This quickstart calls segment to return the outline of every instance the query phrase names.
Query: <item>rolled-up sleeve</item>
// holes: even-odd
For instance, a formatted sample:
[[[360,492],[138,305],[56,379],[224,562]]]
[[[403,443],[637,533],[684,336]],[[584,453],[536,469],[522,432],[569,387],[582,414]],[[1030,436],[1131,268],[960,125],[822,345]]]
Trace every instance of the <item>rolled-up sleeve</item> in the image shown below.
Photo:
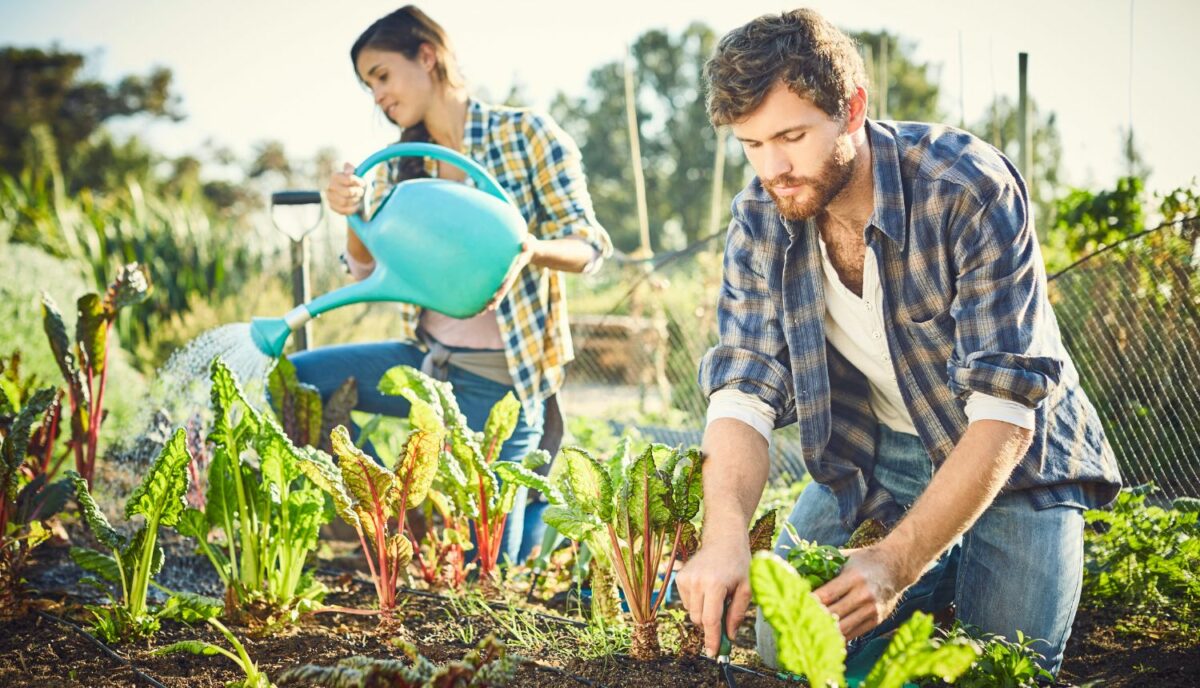
[[[950,309],[955,331],[954,352],[948,363],[949,384],[956,395],[964,397],[974,392],[1021,404],[1036,409],[1060,382],[1064,361],[1053,353],[1055,349],[1043,344],[1054,322],[1045,296],[1046,278],[1024,190],[1015,178],[1008,184],[997,184],[991,198],[981,201],[971,194],[961,194],[955,216],[953,256],[957,271],[956,293]]]
[[[596,251],[596,257],[588,266],[588,272],[598,269],[603,260],[611,255],[613,248],[608,233],[596,219],[591,198],[587,189],[581,154],[573,139],[548,116],[533,114],[526,118],[525,135],[527,139],[535,195],[544,217],[538,224],[540,237],[547,240],[569,238],[584,240]]]
[[[788,351],[777,310],[765,276],[756,268],[754,239],[735,202],[724,254],[724,276],[718,302],[719,343],[703,356],[699,369],[699,385],[707,398],[718,390],[733,389],[759,398],[775,411],[775,428],[784,427],[796,420],[794,386],[788,362]]]

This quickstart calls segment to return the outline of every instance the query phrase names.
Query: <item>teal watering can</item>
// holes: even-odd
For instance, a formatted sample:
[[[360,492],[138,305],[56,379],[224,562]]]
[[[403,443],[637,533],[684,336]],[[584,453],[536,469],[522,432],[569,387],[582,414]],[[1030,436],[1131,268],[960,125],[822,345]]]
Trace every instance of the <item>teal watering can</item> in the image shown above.
[[[480,313],[500,287],[526,236],[527,223],[503,188],[480,164],[448,148],[428,143],[399,143],[374,153],[354,170],[360,177],[378,164],[397,157],[426,157],[448,162],[462,169],[475,182],[475,187],[443,179],[413,179],[393,186],[369,221],[355,215],[348,218],[351,227],[377,261],[373,273],[364,280],[326,294],[296,308],[280,318],[252,318],[251,331],[253,341],[264,354],[279,358],[290,333],[324,312],[350,304],[381,301],[407,302],[461,319]]]

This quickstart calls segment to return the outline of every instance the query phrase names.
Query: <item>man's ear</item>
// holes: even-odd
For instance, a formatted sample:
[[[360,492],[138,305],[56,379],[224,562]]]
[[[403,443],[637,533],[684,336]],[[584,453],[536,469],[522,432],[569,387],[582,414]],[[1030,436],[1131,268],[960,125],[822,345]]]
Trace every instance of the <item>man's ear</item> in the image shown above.
[[[847,133],[854,133],[864,126],[866,120],[868,105],[868,94],[864,87],[858,86],[848,102],[848,111],[845,129]]]

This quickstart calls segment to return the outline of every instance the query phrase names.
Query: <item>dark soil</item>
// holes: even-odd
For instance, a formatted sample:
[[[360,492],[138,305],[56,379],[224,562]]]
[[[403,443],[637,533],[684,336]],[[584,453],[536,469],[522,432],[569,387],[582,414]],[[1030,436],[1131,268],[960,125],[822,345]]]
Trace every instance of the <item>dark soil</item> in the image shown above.
[[[353,655],[394,658],[402,655],[393,642],[398,636],[414,643],[423,655],[438,663],[459,659],[479,640],[491,632],[507,644],[511,652],[536,661],[522,665],[512,686],[605,686],[671,688],[726,685],[713,661],[698,657],[668,657],[644,664],[622,655],[585,660],[582,641],[559,609],[517,606],[519,611],[491,612],[480,600],[470,603],[419,592],[405,595],[401,628],[382,629],[375,617],[330,613],[314,615],[299,627],[261,638],[246,628],[233,628],[259,667],[273,677],[286,668],[308,663],[330,665]],[[97,687],[152,685],[138,678],[136,670],[168,687],[216,688],[241,677],[238,669],[226,657],[200,657],[188,654],[156,656],[151,650],[185,639],[200,639],[224,646],[224,639],[206,626],[189,627],[166,620],[155,639],[113,646],[120,660],[109,656],[83,634],[39,613],[39,609],[87,628],[88,614],[80,604],[95,601],[77,581],[81,574],[62,548],[43,546],[29,575],[32,602],[28,611],[14,619],[0,620],[0,686]],[[1118,633],[1113,616],[1081,610],[1070,642],[1061,680],[1076,685],[1099,679],[1106,686],[1197,686],[1200,673],[1200,641],[1177,634],[1155,639]],[[221,586],[205,560],[192,555],[184,543],[167,539],[168,563],[159,578],[164,586],[219,596]],[[318,577],[330,587],[327,604],[364,608],[374,607],[373,589],[352,558],[324,561]],[[755,666],[753,623],[747,619],[735,642],[734,662],[749,667]],[[746,673],[737,673],[737,686],[751,688],[789,686],[778,679]],[[671,623],[665,619],[661,627],[665,645],[671,646]]]

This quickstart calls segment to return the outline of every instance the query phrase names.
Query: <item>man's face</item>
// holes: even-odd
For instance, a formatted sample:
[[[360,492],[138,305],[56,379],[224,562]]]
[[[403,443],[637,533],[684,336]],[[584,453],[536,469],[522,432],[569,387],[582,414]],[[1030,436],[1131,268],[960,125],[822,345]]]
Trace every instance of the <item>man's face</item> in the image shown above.
[[[757,109],[742,121],[731,125],[731,129],[742,145],[748,160],[785,219],[796,221],[814,217],[824,210],[849,183],[855,162],[853,142],[843,122],[833,119],[810,101],[793,93],[783,83],[777,83]]]

